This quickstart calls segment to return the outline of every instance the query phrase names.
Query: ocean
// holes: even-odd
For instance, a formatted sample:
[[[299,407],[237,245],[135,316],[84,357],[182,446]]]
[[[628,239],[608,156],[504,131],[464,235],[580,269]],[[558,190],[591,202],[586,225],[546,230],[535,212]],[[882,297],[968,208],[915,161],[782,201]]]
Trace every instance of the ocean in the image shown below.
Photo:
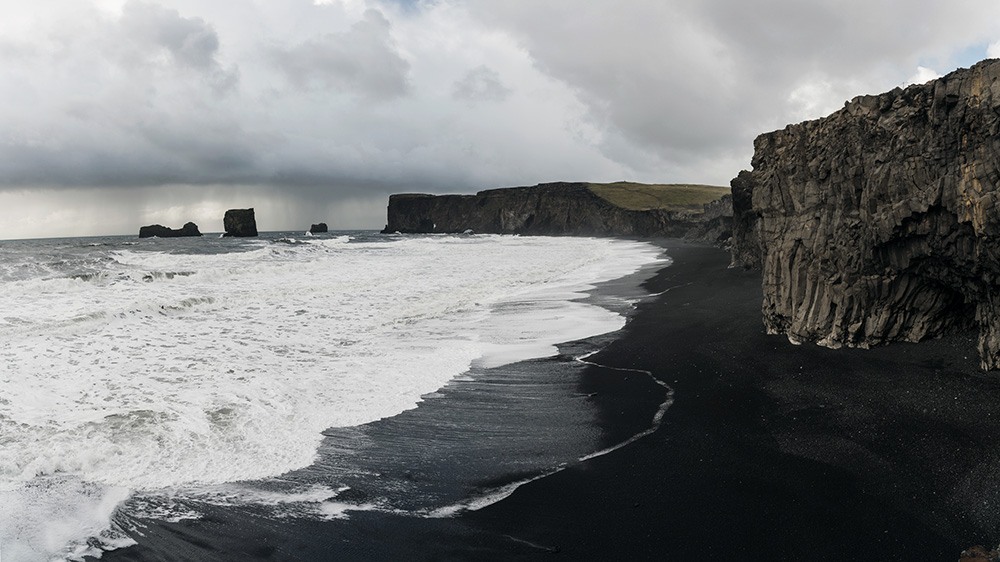
[[[104,237],[0,242],[0,560],[8,562],[136,555],[135,559],[239,559],[252,538],[325,524],[324,541],[349,542],[351,519],[373,515],[439,520],[501,500],[519,485],[616,446],[599,432],[598,414],[579,390],[579,375],[604,335],[622,328],[633,303],[645,296],[638,286],[643,272],[668,260],[654,244],[614,239],[475,235],[399,236],[360,231],[325,234],[267,233],[256,239]],[[288,543],[268,552],[280,559],[311,558]],[[670,392],[649,382],[660,416]],[[594,291],[596,286],[627,277],[612,290]]]

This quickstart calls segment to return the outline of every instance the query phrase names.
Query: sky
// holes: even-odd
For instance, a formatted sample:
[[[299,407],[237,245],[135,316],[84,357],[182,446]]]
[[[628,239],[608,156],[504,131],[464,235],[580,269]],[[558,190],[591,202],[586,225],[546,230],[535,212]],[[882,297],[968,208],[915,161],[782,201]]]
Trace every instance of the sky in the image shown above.
[[[755,135],[834,112],[852,97],[926,81],[989,56],[1000,57],[1000,3],[987,0],[591,0],[301,0],[0,0],[0,239],[137,233],[140,225],[197,223],[203,232],[218,232],[227,208],[255,207],[260,230],[302,230],[321,220],[334,229],[376,229],[384,226],[387,195],[398,192],[471,193],[482,189],[557,181],[691,182],[724,185],[750,162]]]

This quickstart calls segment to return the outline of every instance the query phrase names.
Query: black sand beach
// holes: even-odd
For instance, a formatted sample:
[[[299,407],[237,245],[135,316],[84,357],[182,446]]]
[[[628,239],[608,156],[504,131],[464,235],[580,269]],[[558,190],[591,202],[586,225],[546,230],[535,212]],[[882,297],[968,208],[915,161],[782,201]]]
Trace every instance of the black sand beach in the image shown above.
[[[501,502],[451,518],[433,519],[373,512],[354,513],[348,521],[271,521],[221,510],[198,521],[162,525],[149,531],[146,544],[106,554],[110,560],[221,559],[326,560],[583,560],[956,560],[963,547],[1000,540],[1000,410],[995,400],[1000,384],[995,374],[980,373],[972,335],[959,335],[917,345],[903,344],[870,350],[830,350],[811,345],[793,346],[783,337],[763,334],[758,275],[730,268],[726,251],[665,241],[674,264],[659,271],[646,285],[658,296],[641,304],[626,328],[591,360],[612,367],[647,370],[674,389],[674,400],[657,431],[616,451],[582,462],[571,462],[562,471],[525,484]],[[641,373],[587,366],[572,391],[595,405],[600,440],[609,446],[647,424],[663,393]],[[523,431],[549,432],[554,412],[523,420]],[[479,484],[487,489],[531,474],[530,469]],[[435,407],[433,401],[391,421],[401,425]],[[575,439],[584,420],[573,429],[555,422],[552,428]],[[151,548],[160,538],[176,546],[167,551]],[[393,434],[391,429],[375,429],[370,435]]]
[[[759,278],[755,273],[727,269],[728,256],[721,251],[666,243],[675,262],[648,283],[652,291],[669,291],[641,307],[620,338],[595,358],[607,364],[648,369],[675,388],[675,399],[658,431],[628,447],[525,486],[507,500],[465,517],[471,524],[555,549],[563,559],[724,560],[956,560],[962,549],[976,543],[994,544],[1000,537],[1000,457],[1000,411],[995,400],[1000,384],[995,374],[980,373],[972,335],[959,335],[917,345],[903,344],[870,350],[830,350],[811,345],[793,346],[782,336],[765,336],[761,324]],[[615,383],[596,374],[587,377],[594,388]]]

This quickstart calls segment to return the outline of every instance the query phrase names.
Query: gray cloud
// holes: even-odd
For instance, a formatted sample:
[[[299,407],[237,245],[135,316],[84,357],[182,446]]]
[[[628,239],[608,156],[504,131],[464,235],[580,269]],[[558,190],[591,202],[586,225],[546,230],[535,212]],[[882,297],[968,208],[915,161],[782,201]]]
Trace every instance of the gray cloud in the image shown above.
[[[115,50],[125,63],[131,66],[151,64],[162,53],[167,54],[171,62],[179,67],[191,69],[204,73],[214,89],[220,92],[227,92],[236,86],[239,77],[238,68],[224,69],[217,59],[220,41],[215,29],[200,17],[184,17],[176,10],[139,0],[130,0],[123,6],[121,16],[118,22],[124,45],[116,45]]]
[[[275,207],[288,200],[280,216],[295,228],[310,209],[361,209],[354,216],[376,217],[387,193],[398,191],[465,191],[554,180],[726,182],[748,164],[755,134],[827,113],[858,93],[876,92],[973,62],[1000,40],[1000,4],[987,0],[957,0],[946,5],[928,0],[766,0],[751,3],[728,0],[546,0],[433,0],[288,0],[281,2],[212,0],[40,0],[6,7],[0,31],[0,205],[24,205],[0,216],[0,238],[20,235],[2,224],[41,224],[59,202],[104,196],[103,206],[148,217],[215,216],[217,208],[246,199]],[[168,205],[172,214],[156,215],[158,205]]]
[[[736,78],[718,38],[704,31],[699,24],[683,14],[674,3],[655,1],[631,1],[627,7],[599,1],[582,4],[565,0],[558,0],[537,6],[519,2],[508,3],[478,2],[475,8],[483,19],[499,23],[521,39],[542,71],[570,85],[587,105],[596,126],[631,139],[640,147],[686,154],[700,152],[724,136],[732,136],[733,126],[744,122],[724,117],[740,110],[741,99]]]
[[[184,18],[175,10],[136,0],[131,0],[124,5],[120,22],[121,26],[133,44],[165,49],[178,64],[203,69],[217,65],[215,58],[219,48],[219,39],[212,27],[200,18]]]
[[[277,47],[272,50],[271,56],[276,68],[285,75],[290,82],[299,88],[321,88],[353,93],[377,99],[389,99],[406,95],[408,88],[407,74],[410,66],[398,53],[390,33],[391,25],[381,11],[370,9],[365,12],[362,20],[354,24],[348,32],[327,34],[291,47]]]
[[[506,100],[512,91],[503,84],[497,71],[486,66],[482,65],[465,74],[461,79],[453,82],[452,95],[455,99],[473,102],[483,101],[496,102]]]
[[[923,1],[914,3],[849,0],[737,2],[730,0],[636,0],[626,4],[597,0],[583,4],[569,0],[555,0],[543,3],[516,1],[505,2],[473,1],[471,10],[481,21],[494,23],[520,39],[540,70],[574,88],[596,126],[605,131],[604,151],[613,158],[637,166],[684,173],[695,160],[699,169],[710,170],[741,155],[748,163],[752,137],[761,132],[836,109],[846,99],[862,93],[892,89],[914,73],[918,65],[938,64],[941,71],[952,69],[959,51],[1000,34],[998,6],[983,0],[965,0],[958,6]],[[716,172],[706,173],[718,182]],[[971,22],[968,13],[979,14]]]

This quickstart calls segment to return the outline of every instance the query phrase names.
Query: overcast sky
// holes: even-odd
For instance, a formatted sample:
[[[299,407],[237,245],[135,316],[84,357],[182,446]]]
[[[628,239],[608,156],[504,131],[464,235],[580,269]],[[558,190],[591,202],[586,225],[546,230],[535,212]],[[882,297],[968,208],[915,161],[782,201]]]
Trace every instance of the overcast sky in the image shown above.
[[[851,97],[927,80],[1000,52],[1000,3],[993,0],[924,1],[920,0],[169,0],[0,0],[0,238],[133,233],[143,224],[160,223],[176,227],[191,219],[207,232],[218,231],[226,208],[255,206],[261,230],[305,230],[311,222],[326,221],[335,229],[383,227],[387,195],[394,192],[457,192],[561,180],[727,183],[749,163],[756,134],[834,111]]]

